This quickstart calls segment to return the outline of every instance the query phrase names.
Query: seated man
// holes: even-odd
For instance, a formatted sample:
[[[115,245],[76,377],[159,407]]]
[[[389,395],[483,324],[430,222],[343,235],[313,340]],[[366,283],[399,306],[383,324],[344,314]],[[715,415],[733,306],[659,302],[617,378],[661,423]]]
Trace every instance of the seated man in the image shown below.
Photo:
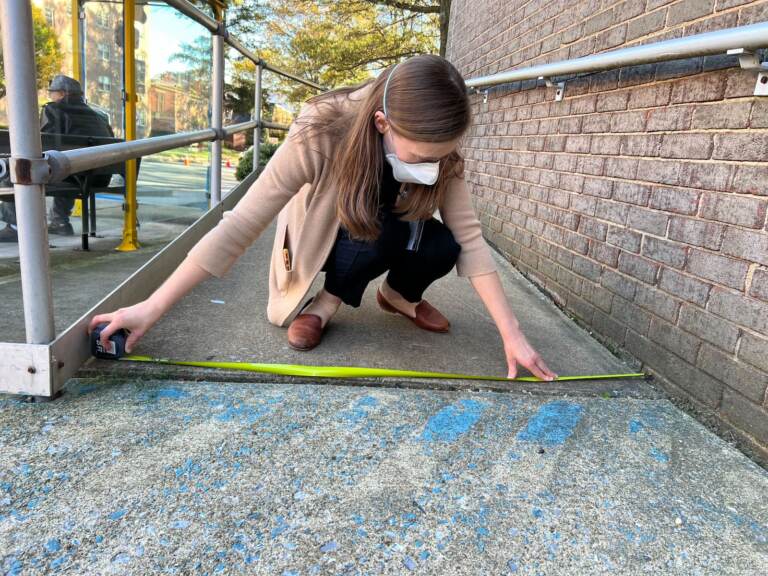
[[[115,137],[105,116],[86,104],[80,83],[76,80],[64,75],[57,75],[52,80],[48,89],[51,101],[43,106],[41,114],[41,132],[68,135],[82,135],[108,137]],[[75,233],[69,220],[74,204],[74,198],[56,196],[54,200],[52,209],[49,215],[49,222],[48,233],[71,236]],[[12,201],[0,202],[0,219],[8,223],[0,232],[0,242],[17,242],[15,205]],[[110,176],[95,176],[93,184],[97,186],[108,186]],[[78,185],[72,176],[66,180]]]

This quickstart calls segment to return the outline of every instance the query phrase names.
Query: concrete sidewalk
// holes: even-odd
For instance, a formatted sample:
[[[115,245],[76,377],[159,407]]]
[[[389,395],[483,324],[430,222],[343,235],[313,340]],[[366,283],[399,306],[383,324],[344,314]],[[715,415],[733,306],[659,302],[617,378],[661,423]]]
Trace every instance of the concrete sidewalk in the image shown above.
[[[323,381],[119,362],[91,361],[69,385],[63,399],[37,406],[0,396],[0,566],[3,574],[282,574],[668,574],[757,575],[768,565],[768,473],[671,404],[651,383],[640,380],[581,383],[493,384],[433,381]],[[449,316],[453,328],[448,335],[422,332],[402,317],[385,314],[375,305],[373,282],[360,309],[341,308],[319,348],[302,354],[287,347],[284,329],[270,325],[265,318],[267,267],[272,229],[249,250],[226,279],[203,282],[146,336],[135,353],[172,358],[387,367],[505,375],[506,365],[498,333],[468,281],[451,274],[428,290],[426,298]],[[560,375],[634,371],[588,335],[499,257],[500,274],[526,336]]]
[[[203,283],[159,322],[142,340],[134,353],[166,358],[202,360],[382,367],[412,370],[444,371],[505,376],[507,367],[500,338],[495,326],[468,280],[451,273],[428,289],[424,297],[448,316],[452,324],[450,334],[428,333],[417,328],[405,318],[383,312],[375,302],[375,290],[381,278],[370,283],[359,309],[343,306],[329,324],[321,345],[310,352],[298,352],[289,347],[286,340],[286,329],[269,324],[266,318],[268,267],[274,231],[273,226],[243,256],[224,279],[211,279]],[[526,336],[559,375],[635,372],[634,368],[622,362],[568,318],[500,256],[496,255],[500,276]],[[530,390],[558,394],[615,395],[658,398],[660,392],[642,380],[617,380],[613,381],[520,384],[484,383],[476,381],[398,382],[400,386],[425,386]],[[83,370],[82,375],[111,375],[143,374],[150,376],[222,379],[222,372],[164,366],[94,360]],[[305,378],[286,378],[250,373],[226,373],[226,380],[311,382]],[[323,277],[321,273],[310,295],[320,288]]]

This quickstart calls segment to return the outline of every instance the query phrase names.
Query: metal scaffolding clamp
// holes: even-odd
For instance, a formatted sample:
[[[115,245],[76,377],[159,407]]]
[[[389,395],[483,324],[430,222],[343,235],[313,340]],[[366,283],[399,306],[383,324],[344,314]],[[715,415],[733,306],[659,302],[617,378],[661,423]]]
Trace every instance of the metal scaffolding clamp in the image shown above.
[[[542,76],[540,76],[539,79],[543,79],[547,87],[556,87],[555,97],[555,101],[562,101],[564,95],[565,83],[564,81],[556,82],[552,82],[551,78]]]
[[[740,67],[745,70],[755,70],[758,72],[754,92],[754,96],[768,96],[768,63],[761,62],[760,58],[755,52],[741,48],[727,50],[727,55],[737,55],[739,60]]]
[[[12,156],[10,159],[10,180],[15,184],[28,185],[43,184],[49,181],[50,175],[50,170],[48,162],[46,158],[25,158]]]

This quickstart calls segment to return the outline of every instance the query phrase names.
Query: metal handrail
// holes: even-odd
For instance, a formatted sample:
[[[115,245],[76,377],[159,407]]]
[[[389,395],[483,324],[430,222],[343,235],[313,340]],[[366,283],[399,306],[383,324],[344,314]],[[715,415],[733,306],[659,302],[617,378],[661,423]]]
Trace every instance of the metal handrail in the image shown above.
[[[473,89],[524,80],[548,78],[570,74],[600,71],[632,65],[642,64],[743,50],[745,53],[756,49],[768,47],[768,22],[704,33],[686,37],[626,48],[578,58],[528,67],[470,79],[465,81],[467,87]]]
[[[165,0],[166,3],[206,28],[212,33],[222,35],[225,42],[254,63],[274,73],[321,91],[327,90],[324,86],[297,76],[273,66],[263,60],[247,48],[237,39],[229,35],[225,27],[186,0]]]
[[[290,129],[290,125],[276,123],[268,121],[262,121],[261,124],[262,127],[274,130],[278,130],[287,131]]]

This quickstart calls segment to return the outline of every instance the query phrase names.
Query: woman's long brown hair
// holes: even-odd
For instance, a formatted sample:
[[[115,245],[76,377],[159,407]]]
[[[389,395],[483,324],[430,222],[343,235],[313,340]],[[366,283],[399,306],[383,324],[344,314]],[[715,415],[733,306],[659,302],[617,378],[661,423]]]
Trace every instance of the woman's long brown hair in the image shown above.
[[[316,104],[317,112],[306,120],[305,130],[309,130],[311,136],[330,137],[334,143],[334,157],[330,159],[333,179],[338,189],[337,213],[342,225],[353,239],[372,241],[380,234],[379,209],[379,188],[385,161],[381,134],[374,125],[374,113],[382,108],[384,86],[394,64],[377,77],[357,85],[336,89],[311,98],[306,102]],[[426,54],[413,57],[399,64],[387,88],[387,119],[397,134],[408,139],[423,142],[446,142],[462,137],[471,123],[471,111],[463,78],[451,63],[439,56]],[[402,220],[429,219],[440,204],[450,178],[463,173],[463,158],[457,149],[441,159],[438,180],[432,185],[402,184],[410,190],[402,205]],[[374,86],[356,106],[342,106],[342,100],[353,92],[369,84]]]

